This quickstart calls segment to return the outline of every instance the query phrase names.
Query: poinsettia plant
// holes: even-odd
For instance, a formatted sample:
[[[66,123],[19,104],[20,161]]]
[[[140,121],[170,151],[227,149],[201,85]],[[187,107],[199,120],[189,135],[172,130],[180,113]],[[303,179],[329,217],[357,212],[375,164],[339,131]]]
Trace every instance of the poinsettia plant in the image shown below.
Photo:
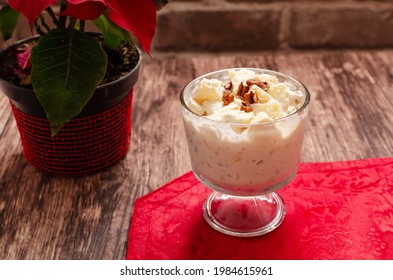
[[[16,27],[19,15],[23,15],[29,24],[32,34],[40,34],[38,42],[31,48],[27,48],[18,58],[18,63],[21,67],[20,71],[30,71],[29,76],[38,100],[44,109],[51,125],[52,135],[56,134],[64,124],[79,114],[83,108],[91,98],[95,90],[104,78],[107,69],[108,59],[100,41],[85,32],[85,21],[90,20],[98,27],[103,36],[104,44],[113,50],[123,42],[132,42],[130,32],[138,40],[143,50],[148,54],[156,26],[156,11],[168,1],[140,0],[6,0],[6,5],[0,11],[0,31],[6,41],[11,37]]]

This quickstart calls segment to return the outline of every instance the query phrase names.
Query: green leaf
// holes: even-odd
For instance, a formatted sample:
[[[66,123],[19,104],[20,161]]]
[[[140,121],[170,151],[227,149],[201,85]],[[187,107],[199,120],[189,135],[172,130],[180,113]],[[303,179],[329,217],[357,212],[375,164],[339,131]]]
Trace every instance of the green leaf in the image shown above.
[[[97,39],[90,37],[79,30],[71,29],[55,29],[48,32],[45,36],[41,37],[36,46],[32,48],[31,55],[32,69],[31,74],[33,87],[39,101],[45,110],[52,129],[52,136],[58,133],[62,126],[80,113],[83,108],[91,98],[97,86],[103,79],[105,75],[108,62],[106,54]]]
[[[0,11],[0,32],[2,33],[4,40],[7,40],[11,38],[14,31],[18,22],[19,14],[17,11],[13,10],[10,6],[6,5]]]
[[[111,49],[113,49],[117,48],[120,44],[120,43],[124,41],[128,42],[132,42],[132,40],[129,32],[126,30],[115,24],[109,19],[108,14],[107,12],[102,15],[93,21],[95,25],[99,28],[104,37],[105,44]]]

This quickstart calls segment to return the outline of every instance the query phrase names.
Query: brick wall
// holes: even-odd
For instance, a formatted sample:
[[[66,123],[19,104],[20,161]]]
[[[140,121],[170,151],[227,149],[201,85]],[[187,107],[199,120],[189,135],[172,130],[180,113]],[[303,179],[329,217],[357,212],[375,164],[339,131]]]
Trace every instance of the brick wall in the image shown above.
[[[304,49],[327,48],[374,48],[393,47],[393,0],[378,1],[344,0],[286,0],[172,0],[164,9],[159,12],[157,31],[154,41],[155,50],[164,52],[169,51],[254,51],[270,49]]]
[[[357,0],[212,0],[171,0],[169,4],[158,13],[158,22],[156,35],[153,42],[153,50],[161,52],[218,52],[272,50],[281,49],[352,48],[380,48],[393,47],[393,0],[377,0],[371,1]],[[30,33],[23,18],[14,40],[27,37]],[[3,43],[0,35],[0,49]],[[0,5],[4,4],[4,0],[0,0]]]

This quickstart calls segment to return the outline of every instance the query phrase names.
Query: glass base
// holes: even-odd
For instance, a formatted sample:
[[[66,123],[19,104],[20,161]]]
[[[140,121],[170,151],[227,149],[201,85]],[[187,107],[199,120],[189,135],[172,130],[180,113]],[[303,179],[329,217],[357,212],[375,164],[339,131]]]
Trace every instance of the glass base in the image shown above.
[[[213,192],[206,201],[203,208],[203,215],[207,223],[216,230],[225,234],[241,237],[250,237],[262,235],[270,232],[277,228],[283,221],[285,217],[285,207],[279,195],[274,192],[266,195],[254,196],[245,196],[247,197],[229,195],[216,192]]]

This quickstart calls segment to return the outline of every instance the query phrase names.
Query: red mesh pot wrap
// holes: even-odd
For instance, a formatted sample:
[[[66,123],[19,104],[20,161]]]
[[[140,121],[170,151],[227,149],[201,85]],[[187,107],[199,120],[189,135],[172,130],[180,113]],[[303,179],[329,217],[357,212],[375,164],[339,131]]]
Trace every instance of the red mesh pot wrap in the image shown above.
[[[45,119],[35,117],[21,111],[11,103],[14,114],[20,134],[23,147],[24,155],[27,161],[33,165],[39,170],[45,173],[63,176],[83,176],[95,173],[104,168],[117,162],[127,154],[129,148],[131,135],[131,107],[133,91],[131,90],[125,99],[117,105],[101,113],[85,117],[73,119],[65,125],[55,137],[51,137],[51,132],[49,122]]]

